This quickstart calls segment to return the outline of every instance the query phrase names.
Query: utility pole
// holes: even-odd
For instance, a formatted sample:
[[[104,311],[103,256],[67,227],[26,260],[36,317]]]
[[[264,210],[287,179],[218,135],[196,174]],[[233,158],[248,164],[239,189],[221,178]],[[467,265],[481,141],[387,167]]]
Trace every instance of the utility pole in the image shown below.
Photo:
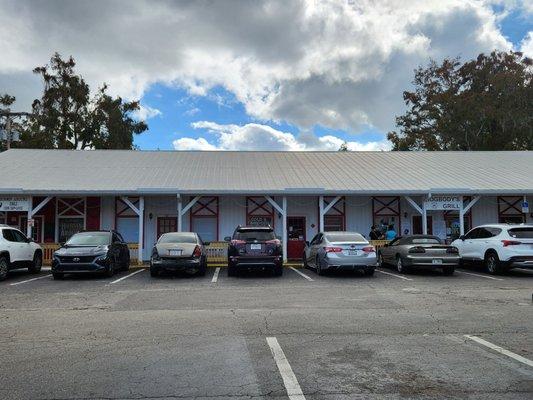
[[[0,117],[5,117],[6,119],[5,127],[6,137],[6,144],[7,150],[9,150],[11,146],[12,136],[11,127],[12,129],[12,117],[13,117],[29,116],[33,114],[26,112],[11,112],[9,108],[4,111],[0,111]]]

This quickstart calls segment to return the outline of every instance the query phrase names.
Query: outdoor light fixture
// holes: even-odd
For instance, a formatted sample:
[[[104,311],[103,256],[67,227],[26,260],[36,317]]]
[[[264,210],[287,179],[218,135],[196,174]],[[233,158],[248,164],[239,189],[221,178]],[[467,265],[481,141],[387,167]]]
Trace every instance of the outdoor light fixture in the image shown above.
[[[152,220],[153,218],[153,214],[151,213],[149,213],[149,219]]]

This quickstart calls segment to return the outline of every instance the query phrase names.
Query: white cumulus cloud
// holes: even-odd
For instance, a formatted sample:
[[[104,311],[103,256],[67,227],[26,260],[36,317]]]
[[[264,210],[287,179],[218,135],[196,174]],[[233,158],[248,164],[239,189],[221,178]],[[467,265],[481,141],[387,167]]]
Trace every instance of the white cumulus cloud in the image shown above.
[[[186,137],[175,140],[172,144],[176,150],[257,150],[280,151],[307,151],[314,150],[337,151],[344,142],[341,138],[331,135],[317,137],[312,134],[296,136],[289,132],[284,132],[263,124],[253,123],[242,125],[229,124],[223,125],[208,121],[200,121],[190,124],[195,129],[204,129],[215,137],[211,143],[203,137],[197,138]],[[386,141],[363,143],[355,141],[347,141],[348,150],[357,151],[390,150],[390,143]]]

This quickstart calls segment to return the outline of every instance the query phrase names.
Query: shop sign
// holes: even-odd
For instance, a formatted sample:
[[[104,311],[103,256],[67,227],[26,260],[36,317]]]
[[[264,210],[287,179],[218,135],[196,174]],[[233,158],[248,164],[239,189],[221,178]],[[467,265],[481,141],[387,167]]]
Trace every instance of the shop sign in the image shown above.
[[[21,211],[28,211],[29,205],[28,199],[24,197],[0,197],[0,211],[7,212],[12,211],[10,212]]]
[[[461,208],[461,200],[460,196],[454,195],[433,195],[424,202],[425,209],[429,210],[459,211]]]

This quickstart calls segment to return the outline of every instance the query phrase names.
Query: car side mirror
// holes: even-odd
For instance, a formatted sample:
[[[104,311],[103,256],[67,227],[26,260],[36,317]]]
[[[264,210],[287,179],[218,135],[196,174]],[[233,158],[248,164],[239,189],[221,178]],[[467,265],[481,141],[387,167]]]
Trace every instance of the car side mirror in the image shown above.
[[[62,247],[64,247],[66,243],[67,242],[59,242],[59,246]]]
[[[466,238],[465,235],[462,235],[458,238],[461,239],[463,242]]]
[[[208,246],[212,243],[208,241],[204,242],[203,243],[204,246]]]
[[[231,241],[231,237],[230,236],[226,236],[224,239],[224,241],[229,242]]]

